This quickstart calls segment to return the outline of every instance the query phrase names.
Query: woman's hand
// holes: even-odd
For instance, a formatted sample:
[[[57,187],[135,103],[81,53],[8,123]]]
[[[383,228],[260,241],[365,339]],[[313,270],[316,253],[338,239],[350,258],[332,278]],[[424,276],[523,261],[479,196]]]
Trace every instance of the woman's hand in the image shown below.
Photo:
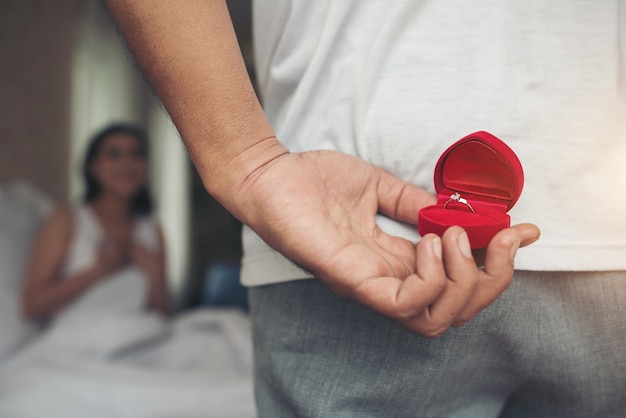
[[[134,242],[130,248],[130,259],[151,278],[156,277],[162,274],[162,255],[158,252],[149,250],[140,243]]]
[[[98,272],[104,277],[127,266],[131,260],[129,250],[109,239],[104,239],[99,245],[94,268]]]
[[[132,243],[130,249],[130,256],[133,263],[146,273],[148,284],[147,304],[148,308],[156,311],[162,314],[168,314],[172,308],[168,287],[165,274],[165,265],[164,242],[162,232],[158,229],[158,241],[159,245],[157,250],[150,250],[140,243],[136,242]]]

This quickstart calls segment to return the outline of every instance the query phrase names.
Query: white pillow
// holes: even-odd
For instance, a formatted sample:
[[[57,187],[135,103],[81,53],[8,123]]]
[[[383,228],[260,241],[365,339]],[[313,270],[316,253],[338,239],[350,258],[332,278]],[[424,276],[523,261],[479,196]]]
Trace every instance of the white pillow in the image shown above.
[[[19,348],[34,331],[33,325],[21,318],[20,301],[21,282],[25,271],[25,266],[29,257],[33,240],[43,220],[52,210],[53,202],[50,198],[26,182],[16,182],[12,184],[0,186],[0,363],[6,360],[13,352]]]

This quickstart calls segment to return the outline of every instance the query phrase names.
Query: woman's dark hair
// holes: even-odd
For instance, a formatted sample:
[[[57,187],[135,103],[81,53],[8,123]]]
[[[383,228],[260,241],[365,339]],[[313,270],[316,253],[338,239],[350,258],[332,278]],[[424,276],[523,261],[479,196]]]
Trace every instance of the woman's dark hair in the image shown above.
[[[82,171],[85,186],[85,190],[83,199],[84,203],[89,203],[96,199],[101,193],[101,186],[99,182],[91,173],[90,166],[98,154],[103,143],[109,136],[117,134],[127,134],[135,138],[141,149],[142,154],[148,159],[149,141],[146,132],[140,127],[134,124],[122,123],[116,123],[108,126],[95,134],[92,138],[87,148],[83,164]],[[153,200],[147,183],[131,198],[129,210],[132,215],[139,216],[147,216],[152,212],[153,206]]]

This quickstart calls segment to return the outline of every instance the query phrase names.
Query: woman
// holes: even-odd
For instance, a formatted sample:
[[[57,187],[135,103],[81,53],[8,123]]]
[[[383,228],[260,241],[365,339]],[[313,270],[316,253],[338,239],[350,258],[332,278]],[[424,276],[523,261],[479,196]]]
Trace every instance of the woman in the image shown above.
[[[147,137],[141,129],[132,125],[114,124],[97,133],[88,147],[83,167],[85,193],[83,205],[61,207],[46,221],[36,241],[28,269],[23,292],[23,315],[32,320],[51,319],[107,313],[119,313],[148,309],[164,314],[170,310],[170,304],[164,272],[164,249],[162,233],[148,220],[153,206],[148,185]]]

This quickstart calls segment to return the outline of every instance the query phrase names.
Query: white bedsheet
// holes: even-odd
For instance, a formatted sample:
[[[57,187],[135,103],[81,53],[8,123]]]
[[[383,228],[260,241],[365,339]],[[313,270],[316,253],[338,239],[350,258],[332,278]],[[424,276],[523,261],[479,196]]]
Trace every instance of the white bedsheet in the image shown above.
[[[36,418],[40,417],[79,418],[127,418],[255,417],[252,383],[252,354],[248,315],[237,310],[202,309],[179,316],[176,320],[164,321],[155,316],[144,314],[76,319],[51,328],[0,367],[0,418]]]

